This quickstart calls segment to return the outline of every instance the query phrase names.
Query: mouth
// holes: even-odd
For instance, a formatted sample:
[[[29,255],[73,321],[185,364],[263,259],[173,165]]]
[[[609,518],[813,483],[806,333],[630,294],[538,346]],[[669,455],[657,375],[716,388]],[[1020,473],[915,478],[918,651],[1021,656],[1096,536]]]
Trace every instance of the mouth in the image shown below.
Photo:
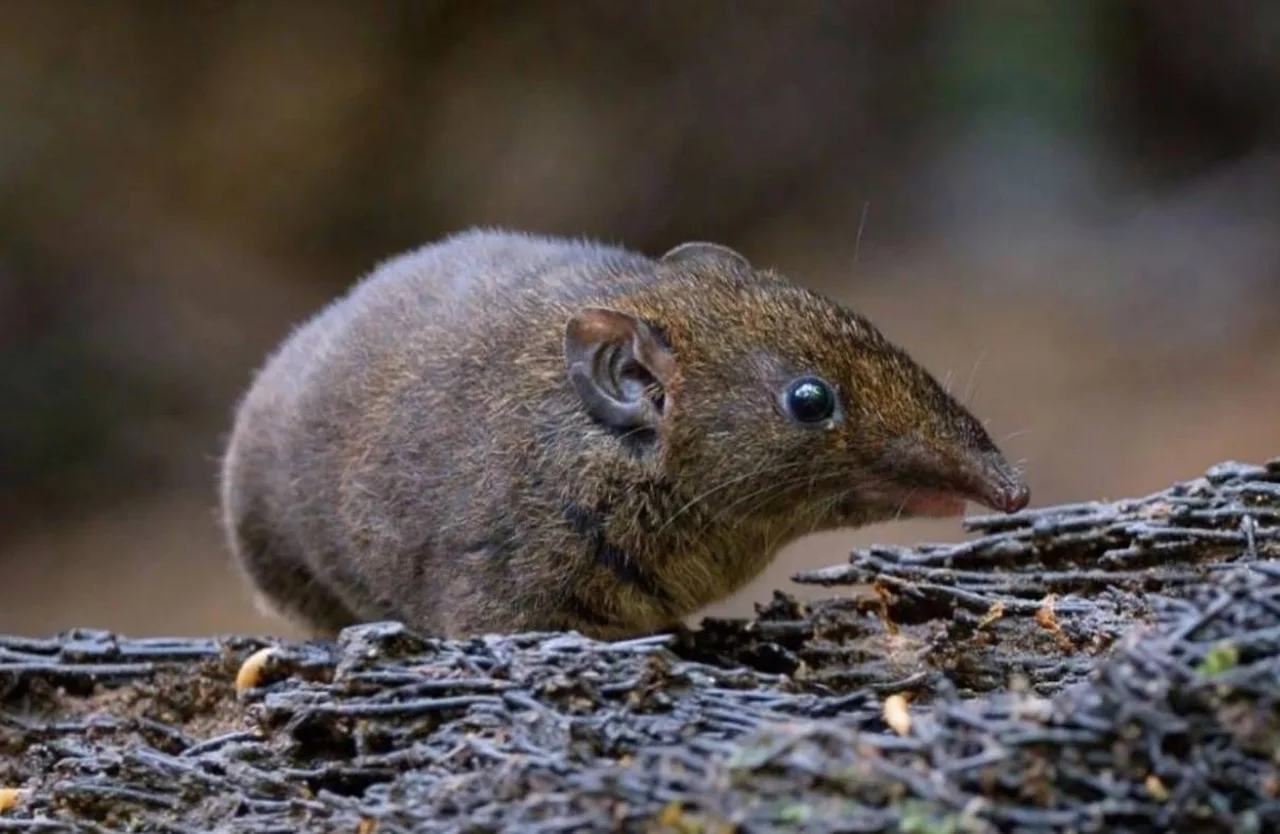
[[[1028,484],[1005,460],[999,453],[990,453],[978,459],[973,467],[962,473],[960,478],[961,494],[990,510],[1007,513],[1015,513],[1027,507],[1030,500],[1030,492]]]
[[[905,517],[950,518],[964,516],[966,505],[970,502],[996,512],[1013,513],[1024,509],[1030,502],[1029,487],[1001,456],[995,454],[981,457],[959,471],[942,478],[935,476],[920,479],[916,484],[905,483],[891,488],[878,498],[888,510]]]
[[[968,502],[966,498],[953,492],[931,491],[907,493],[900,503],[904,514],[915,517],[940,518],[950,518],[963,516]]]

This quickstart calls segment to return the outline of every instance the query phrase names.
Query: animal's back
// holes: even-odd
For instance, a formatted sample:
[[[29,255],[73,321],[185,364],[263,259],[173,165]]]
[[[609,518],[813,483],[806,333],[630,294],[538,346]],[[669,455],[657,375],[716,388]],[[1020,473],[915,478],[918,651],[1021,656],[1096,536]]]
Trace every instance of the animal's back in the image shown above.
[[[380,599],[382,581],[428,580],[432,542],[438,532],[478,501],[501,501],[512,485],[503,482],[494,426],[506,401],[500,385],[530,373],[514,365],[536,355],[547,334],[530,330],[547,320],[546,306],[622,290],[651,276],[648,259],[625,250],[593,243],[502,231],[466,231],[383,262],[350,290],[296,330],[262,367],[238,412],[223,468],[224,522],[239,564],[271,598],[297,600],[307,620],[327,611],[331,629],[356,621],[349,605],[322,589],[340,587],[361,598]],[[379,552],[378,569],[355,574],[343,553]],[[460,467],[475,471],[477,480],[458,476]]]

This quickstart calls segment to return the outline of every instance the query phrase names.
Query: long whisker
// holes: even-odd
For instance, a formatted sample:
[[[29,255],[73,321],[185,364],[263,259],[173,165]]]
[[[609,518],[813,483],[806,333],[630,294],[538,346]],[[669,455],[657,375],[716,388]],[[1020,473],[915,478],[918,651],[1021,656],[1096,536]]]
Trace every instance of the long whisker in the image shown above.
[[[785,520],[780,526],[780,536],[790,532],[791,533],[807,528],[806,533],[810,533],[815,530],[822,515],[830,505],[830,496],[818,500],[808,499],[792,517]]]
[[[858,262],[861,243],[867,219],[869,208],[869,201],[865,201],[860,219],[855,241],[855,248],[853,256],[853,262],[855,266]]]
[[[746,473],[735,476],[718,483],[692,498],[671,515],[656,532],[661,533],[677,519],[696,505],[704,501],[713,494],[750,478],[765,474],[774,474],[798,466],[808,465],[809,461],[792,461],[771,467],[767,464],[762,465]]]
[[[793,487],[807,482],[813,485],[824,480],[847,477],[846,473],[833,471],[809,474],[769,483],[740,497],[707,519],[702,526],[702,531],[739,506],[754,500],[740,515],[752,516],[758,509]]]
[[[744,511],[743,515],[752,515],[761,507],[796,484],[800,483],[800,479],[793,479],[789,481],[770,484],[745,497],[750,498],[757,497],[764,493],[768,493]],[[824,481],[832,479],[847,479],[847,474],[843,472],[824,472],[817,475],[814,481]],[[877,478],[873,481],[860,483],[859,488],[872,488],[886,482],[884,479]],[[713,521],[725,512],[745,500],[741,499],[711,519]]]
[[[709,522],[717,521],[727,513],[741,505],[763,495],[764,499],[752,505],[743,514],[747,516],[780,494],[799,484],[808,483],[812,486],[815,480],[820,480],[830,477],[835,477],[843,473],[818,473],[814,475],[807,473],[802,475],[783,480],[770,482],[740,497],[710,517]]]
[[[824,500],[816,502],[809,513],[810,517],[809,521],[808,534],[816,532],[824,516],[832,509],[837,506],[853,494],[855,490],[851,488],[846,488],[828,497]]]
[[[970,374],[963,400],[965,406],[972,406],[971,398],[973,391],[973,387],[977,372],[987,352],[985,349],[977,359]]]
[[[823,483],[838,479],[848,479],[848,471],[807,472],[770,481],[735,499],[726,506],[703,518],[694,530],[679,534],[683,537],[695,538],[702,536],[710,528],[727,515],[741,508],[737,515],[741,517],[751,517],[771,501],[799,485],[805,485],[810,495]],[[812,499],[801,503],[802,518],[814,513],[815,519],[831,506],[835,506],[859,489],[875,489],[890,480],[882,477],[875,477],[869,480],[860,480],[856,489],[844,489],[830,499],[822,499],[815,510]],[[775,467],[762,466],[747,475],[735,477],[712,487],[681,507],[678,513],[683,513],[715,492],[740,482],[751,475],[775,474],[809,462],[789,462]],[[794,521],[783,526],[788,529],[797,529]],[[675,516],[658,530],[665,530]]]
[[[775,554],[785,543],[785,539],[796,537],[797,532],[807,527],[806,534],[815,532],[824,514],[853,490],[846,488],[827,498],[808,504],[802,508],[796,517],[778,526],[775,534],[766,538],[764,551]]]
[[[893,517],[895,522],[896,521],[900,520],[903,512],[910,501],[917,491],[916,487],[912,487],[905,495],[899,505],[898,508]]]
[[[786,527],[785,530],[794,532],[805,528],[804,518],[808,516],[807,525],[804,535],[812,534],[817,531],[824,517],[830,511],[855,494],[859,488],[851,488],[847,487],[813,504],[803,511],[800,517],[802,520]],[[770,542],[768,547],[775,548],[781,545]]]

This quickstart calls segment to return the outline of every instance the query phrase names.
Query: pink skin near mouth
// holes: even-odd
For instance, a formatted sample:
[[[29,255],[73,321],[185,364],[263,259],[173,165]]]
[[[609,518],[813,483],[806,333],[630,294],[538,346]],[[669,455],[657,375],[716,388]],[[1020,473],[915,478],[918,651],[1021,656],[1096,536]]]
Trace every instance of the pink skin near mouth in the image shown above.
[[[937,492],[921,492],[908,497],[904,504],[904,512],[917,517],[940,518],[949,518],[963,516],[967,502],[966,498],[955,493]]]
[[[987,456],[959,467],[959,471],[944,479],[942,485],[931,488],[902,485],[882,485],[873,500],[894,507],[902,517],[939,518],[963,517],[967,503],[972,502],[992,511],[1007,513],[1019,512],[1029,504],[1030,492],[1026,483],[1014,473],[1002,459]]]
[[[936,518],[962,517],[967,503],[971,501],[989,510],[1009,513],[1023,509],[1029,501],[1029,491],[1024,484],[1018,484],[1013,491],[998,489],[991,491],[910,490],[902,493],[896,498],[903,509],[903,513],[917,517]]]

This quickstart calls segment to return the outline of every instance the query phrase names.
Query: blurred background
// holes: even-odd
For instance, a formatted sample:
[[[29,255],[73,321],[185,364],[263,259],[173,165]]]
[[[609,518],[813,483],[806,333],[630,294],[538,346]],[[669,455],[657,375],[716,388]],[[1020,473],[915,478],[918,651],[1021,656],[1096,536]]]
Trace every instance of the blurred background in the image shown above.
[[[290,630],[256,614],[230,566],[216,523],[216,466],[235,403],[268,349],[382,258],[477,223],[604,238],[656,254],[685,239],[716,239],[858,308],[970,401],[1012,458],[1025,460],[1036,504],[1147,493],[1226,458],[1257,461],[1280,451],[1280,3],[1162,0],[758,2],[754,0],[639,2],[95,2],[3,0],[0,16],[0,631],[42,634],[79,625],[144,634]],[[959,523],[937,520],[814,537],[791,546],[766,577],[712,613],[744,614],[780,586],[798,569],[843,561],[853,544],[960,539]]]

